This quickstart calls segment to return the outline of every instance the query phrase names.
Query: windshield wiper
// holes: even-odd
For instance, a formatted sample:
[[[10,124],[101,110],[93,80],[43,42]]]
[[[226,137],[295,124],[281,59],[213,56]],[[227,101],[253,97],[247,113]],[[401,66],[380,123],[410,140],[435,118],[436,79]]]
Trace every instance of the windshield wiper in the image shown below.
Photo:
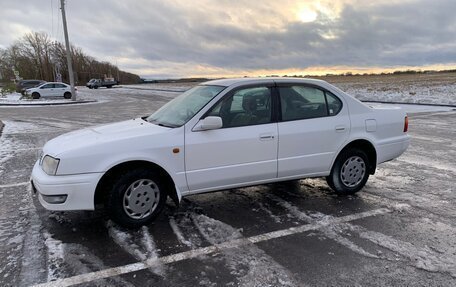
[[[179,127],[174,125],[162,123],[157,121],[158,120],[146,120],[145,118],[143,119],[151,123],[159,126],[171,128],[174,128]]]

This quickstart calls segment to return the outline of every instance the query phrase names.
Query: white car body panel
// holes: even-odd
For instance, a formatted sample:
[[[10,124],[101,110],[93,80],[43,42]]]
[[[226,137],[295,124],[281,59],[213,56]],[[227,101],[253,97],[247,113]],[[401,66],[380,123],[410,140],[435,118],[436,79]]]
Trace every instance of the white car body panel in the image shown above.
[[[329,173],[334,158],[336,154],[347,142],[350,131],[350,121],[347,108],[343,107],[339,114],[335,116],[284,122],[278,123],[280,140],[278,155],[278,177],[290,177],[311,175],[317,173]]]
[[[28,95],[32,95],[35,92],[39,93],[41,98],[42,97],[63,97],[66,92],[72,93],[71,92],[71,87],[68,85],[63,83],[57,82],[47,82],[38,86],[27,89],[26,89],[25,93]],[[44,88],[44,87],[49,84],[56,84],[63,85],[66,87],[64,88]]]
[[[178,200],[183,196],[198,193],[306,177],[328,176],[337,156],[346,145],[355,140],[366,140],[373,145],[377,153],[377,164],[395,158],[405,151],[410,141],[409,136],[403,132],[405,113],[399,109],[387,109],[371,108],[324,81],[307,79],[269,78],[265,79],[227,79],[208,82],[204,85],[217,85],[227,87],[215,97],[184,125],[176,128],[163,127],[147,122],[140,118],[123,122],[88,128],[62,135],[48,142],[43,149],[43,154],[60,159],[56,175],[46,175],[37,161],[32,173],[32,181],[39,194],[50,195],[68,194],[68,198],[64,204],[48,204],[40,197],[43,206],[51,210],[93,210],[96,186],[103,175],[109,170],[119,164],[131,161],[146,161],[158,165],[168,173],[174,182]],[[210,108],[232,90],[245,85],[270,85],[292,83],[318,86],[331,92],[341,100],[343,105],[342,110],[335,116],[249,126],[200,131],[194,131],[194,127]],[[177,154],[172,151],[176,148],[180,149]]]
[[[277,148],[278,144],[277,127],[277,123],[272,123],[254,126],[247,126],[236,128],[230,128],[196,132],[187,127],[186,133],[185,144],[186,150],[185,155],[187,179],[189,190],[193,193],[223,186],[229,186],[240,183],[245,183],[273,178],[277,177]],[[239,152],[241,148],[244,152]]]

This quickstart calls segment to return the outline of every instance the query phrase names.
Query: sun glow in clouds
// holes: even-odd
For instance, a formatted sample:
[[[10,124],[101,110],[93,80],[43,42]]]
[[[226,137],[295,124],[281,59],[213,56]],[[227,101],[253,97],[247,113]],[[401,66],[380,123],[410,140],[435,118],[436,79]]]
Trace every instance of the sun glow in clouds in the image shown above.
[[[305,7],[298,12],[298,18],[301,22],[306,23],[312,22],[316,20],[318,15],[318,14],[315,10]]]

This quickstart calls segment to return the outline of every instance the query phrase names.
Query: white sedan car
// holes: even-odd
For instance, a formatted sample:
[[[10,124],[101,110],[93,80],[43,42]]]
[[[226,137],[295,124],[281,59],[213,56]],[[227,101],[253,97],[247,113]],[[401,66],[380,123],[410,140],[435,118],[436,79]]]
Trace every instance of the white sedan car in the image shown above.
[[[371,108],[324,81],[308,79],[278,78],[257,79],[226,79],[207,82],[194,87],[168,103],[150,116],[106,125],[92,127],[62,135],[48,142],[43,149],[42,155],[33,168],[32,185],[42,205],[49,210],[92,210],[99,204],[104,204],[113,220],[126,227],[137,227],[151,222],[161,211],[168,196],[178,203],[183,196],[212,191],[312,177],[326,177],[329,186],[338,194],[352,194],[363,188],[370,174],[374,174],[377,165],[400,156],[409,145],[407,114],[399,108]]]
[[[35,87],[30,88],[25,91],[26,94],[32,96],[33,99],[38,99],[42,97],[63,97],[66,99],[70,99],[72,95],[71,94],[71,86],[68,85],[64,83],[58,82],[47,82],[42,84]]]

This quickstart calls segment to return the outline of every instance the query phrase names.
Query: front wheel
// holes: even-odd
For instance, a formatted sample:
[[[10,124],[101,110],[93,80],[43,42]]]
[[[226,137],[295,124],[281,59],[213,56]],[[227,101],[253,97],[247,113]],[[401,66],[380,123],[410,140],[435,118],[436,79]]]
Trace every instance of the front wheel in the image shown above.
[[[164,207],[167,195],[165,190],[165,186],[162,182],[161,178],[148,169],[135,169],[125,173],[119,178],[114,183],[107,198],[107,209],[112,219],[120,225],[130,228],[136,228],[151,223]]]
[[[344,195],[354,194],[363,188],[369,177],[369,164],[367,155],[362,150],[356,149],[349,149],[344,151],[339,155],[334,164],[330,174],[326,179],[328,184],[337,194]]]
[[[40,98],[40,94],[38,92],[34,92],[33,94],[32,92],[32,98],[35,99],[39,99]]]
[[[71,97],[71,93],[69,92],[65,92],[64,95],[65,100],[66,99],[70,99]]]

